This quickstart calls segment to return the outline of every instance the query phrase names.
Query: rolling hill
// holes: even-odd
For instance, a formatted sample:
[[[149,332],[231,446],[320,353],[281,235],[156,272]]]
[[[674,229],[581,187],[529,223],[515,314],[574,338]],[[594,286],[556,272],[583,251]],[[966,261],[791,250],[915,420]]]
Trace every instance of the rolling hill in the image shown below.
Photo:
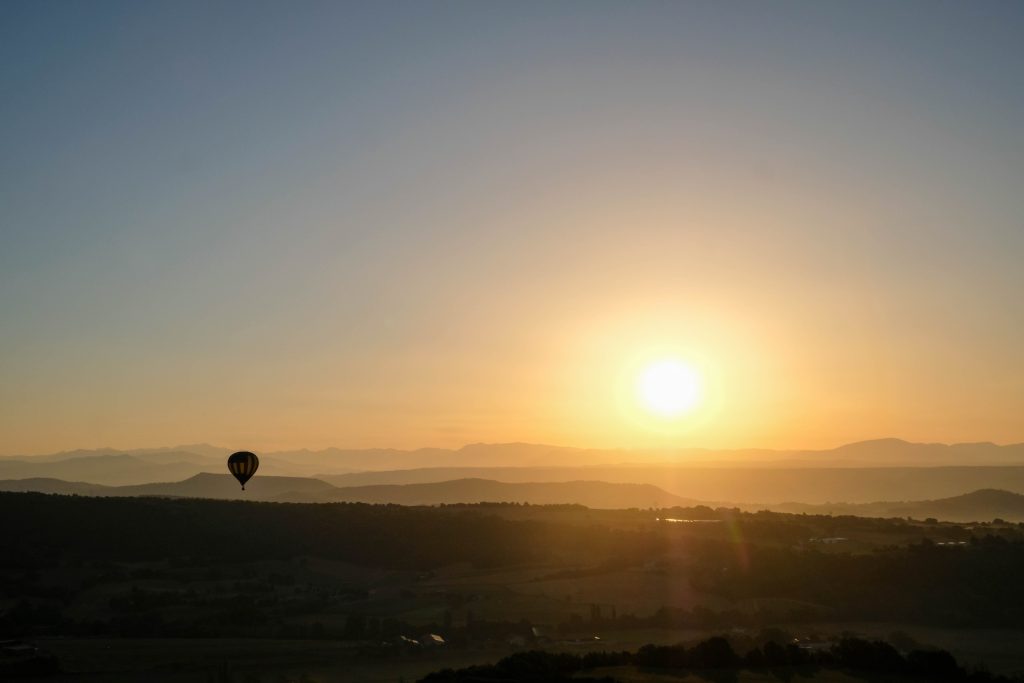
[[[965,494],[931,500],[858,503],[719,503],[680,497],[651,484],[612,483],[599,481],[523,482],[512,483],[476,478],[468,478],[426,483],[390,484],[340,487],[316,478],[263,476],[252,479],[243,492],[231,475],[200,473],[182,481],[124,486],[108,486],[43,478],[0,481],[0,491],[107,497],[146,496],[303,503],[351,502],[421,506],[464,503],[501,502],[527,503],[536,505],[573,504],[606,509],[688,507],[699,505],[738,507],[752,511],[765,509],[798,514],[926,519],[960,522],[989,521],[998,518],[1011,522],[1024,522],[1024,495],[997,489],[981,489]]]
[[[386,449],[261,452],[260,478],[270,476],[320,479],[337,487],[422,484],[471,479],[516,483],[563,483],[579,481],[650,485],[682,498],[727,501],[746,505],[787,503],[824,504],[839,500],[848,503],[947,498],[970,490],[995,488],[1024,493],[1024,445],[964,444],[916,444],[894,439],[879,439],[822,451],[588,450],[529,444],[476,444],[457,449],[390,450]],[[0,458],[0,480],[51,479],[107,486],[128,486],[182,481],[201,473],[223,474],[226,449],[202,444],[168,448],[74,451],[44,456]]]
[[[468,479],[425,484],[348,487],[341,488],[317,479],[293,477],[257,477],[251,480],[243,492],[231,475],[202,473],[178,482],[112,487],[42,478],[34,479],[0,481],[0,491],[31,491],[69,495],[125,497],[130,496],[179,497],[309,503],[340,502],[389,503],[407,505],[428,505],[487,502],[524,502],[532,504],[579,504],[597,508],[666,507],[697,504],[650,485],[618,484],[590,481],[547,483],[505,483],[480,479]]]
[[[861,504],[836,504],[810,505],[795,503],[767,506],[771,510],[796,513],[863,516],[868,517],[909,517],[915,519],[933,518],[944,521],[966,522],[989,521],[997,518],[1012,522],[1024,522],[1024,495],[997,489],[984,489],[943,499],[901,502],[880,502]]]
[[[396,503],[406,505],[428,505],[485,502],[527,502],[531,504],[555,504],[572,503],[594,508],[620,509],[681,506],[694,505],[699,502],[681,498],[649,484],[610,483],[597,481],[581,481],[534,483],[508,483],[482,479],[461,479],[443,482],[399,485],[382,485],[339,488],[331,494],[333,500],[374,503]]]
[[[865,503],[881,500],[935,499],[959,495],[970,490],[995,488],[1024,493],[1024,467],[890,467],[881,468],[755,467],[650,466],[622,465],[615,466],[573,467],[432,468],[354,473],[338,475],[320,475],[322,479],[340,487],[391,484],[427,483],[469,478],[481,478],[514,483],[527,482],[561,482],[578,480],[651,484],[683,498],[732,502],[736,504],[781,504],[793,501],[808,504],[825,504],[834,501]]]

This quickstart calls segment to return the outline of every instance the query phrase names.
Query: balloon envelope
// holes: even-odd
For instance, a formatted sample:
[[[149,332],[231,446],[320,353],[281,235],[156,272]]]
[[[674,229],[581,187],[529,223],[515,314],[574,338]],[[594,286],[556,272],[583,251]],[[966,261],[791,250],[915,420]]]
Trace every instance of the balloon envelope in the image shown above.
[[[232,454],[228,459],[227,465],[229,470],[242,485],[242,490],[245,490],[245,483],[251,478],[258,468],[259,464],[259,460],[254,453],[246,451],[241,451]]]

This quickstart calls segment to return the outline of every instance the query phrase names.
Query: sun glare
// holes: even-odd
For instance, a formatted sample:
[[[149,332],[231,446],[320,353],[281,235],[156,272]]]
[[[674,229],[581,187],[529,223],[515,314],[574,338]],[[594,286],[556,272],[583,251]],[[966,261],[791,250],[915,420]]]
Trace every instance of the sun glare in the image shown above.
[[[661,417],[674,418],[688,413],[698,406],[701,396],[701,384],[699,375],[693,367],[677,359],[663,359],[646,366],[639,374],[636,384],[637,394],[644,407],[650,412]]]

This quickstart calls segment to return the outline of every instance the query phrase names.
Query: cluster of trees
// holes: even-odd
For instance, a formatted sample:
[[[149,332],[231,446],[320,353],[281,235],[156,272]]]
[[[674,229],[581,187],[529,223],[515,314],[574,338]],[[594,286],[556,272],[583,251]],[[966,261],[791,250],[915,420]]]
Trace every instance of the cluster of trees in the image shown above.
[[[166,618],[160,608],[167,607],[195,606],[179,600],[181,594],[146,591],[133,591],[111,599],[117,605],[114,614],[106,618],[74,618],[67,615],[56,602],[36,603],[22,599],[6,610],[0,611],[0,639],[59,635],[68,636],[233,638],[243,637],[348,640],[388,640],[403,635],[445,631],[443,624],[415,625],[394,617],[378,618],[351,614],[339,625],[316,620],[287,621],[282,612],[254,602],[247,596],[229,596],[209,605],[209,610],[172,618]],[[513,624],[513,632],[520,629],[519,624]]]
[[[311,504],[257,503],[188,499],[128,498],[99,498],[0,492],[0,517],[17,521],[17,529],[2,541],[9,568],[43,567],[84,558],[136,561],[189,557],[212,563],[235,562],[313,556],[387,568],[427,570],[454,563],[468,563],[483,567],[512,565],[555,558],[593,558],[596,563],[621,554],[641,560],[665,550],[665,543],[658,535],[597,525],[585,526],[534,520],[512,521],[481,510],[458,507],[424,508],[353,503]]]
[[[349,613],[343,620],[318,618],[294,621],[286,618],[291,615],[319,615],[328,611],[313,594],[302,603],[282,604],[273,597],[233,594],[220,597],[198,594],[193,591],[157,591],[134,588],[111,597],[109,603],[112,613],[109,617],[75,618],[68,616],[57,601],[31,601],[22,599],[0,614],[0,639],[46,635],[105,635],[115,637],[241,637],[323,639],[353,641],[387,641],[402,635],[414,635],[426,632],[439,633],[449,642],[455,644],[477,641],[504,641],[514,635],[531,640],[533,623],[528,620],[477,619],[468,611],[466,625],[455,624],[451,610],[446,610],[441,622],[413,624],[398,618]],[[664,607],[647,616],[613,612],[604,613],[594,604],[588,618],[576,615],[555,625],[555,631],[564,637],[584,632],[656,628],[685,629],[692,628],[715,629],[740,625],[753,627],[783,621],[798,621],[821,616],[812,611],[760,612],[746,613],[735,610],[716,611],[699,606],[691,610]],[[175,614],[173,618],[164,617],[165,612]]]
[[[940,546],[928,541],[861,554],[832,554],[792,548],[749,547],[745,556],[718,554],[697,558],[691,581],[697,589],[733,598],[780,597],[823,606],[841,619],[876,619],[934,624],[958,627],[1017,627],[1024,618],[1024,587],[1017,568],[1024,565],[1024,542],[995,535],[973,537],[967,546]]]
[[[981,671],[970,672],[961,667],[949,652],[942,650],[914,650],[905,655],[886,642],[844,637],[828,649],[816,650],[803,649],[793,644],[782,645],[771,641],[740,656],[725,637],[713,637],[690,646],[678,645],[666,646],[646,645],[636,652],[599,652],[580,655],[539,651],[516,653],[492,665],[479,665],[457,670],[447,669],[432,673],[421,679],[421,683],[460,683],[492,681],[542,682],[615,681],[614,677],[586,678],[586,672],[605,667],[632,666],[680,673],[713,670],[720,671],[797,669],[809,674],[818,669],[851,671],[877,675],[902,676],[918,680],[975,683],[1019,683],[1024,679],[1004,677]]]
[[[611,566],[643,563],[680,550],[711,557],[736,558],[736,545],[791,548],[814,536],[887,530],[905,533],[911,528],[902,520],[814,517],[763,512],[750,514],[728,509],[680,508],[660,512],[692,519],[715,519],[722,524],[667,524],[656,526],[616,523],[617,516],[632,519],[641,511],[596,511],[591,523],[560,522],[562,506],[554,506],[546,518],[543,505],[529,508],[543,511],[530,519],[509,519],[501,515],[505,505],[456,505],[433,508],[349,503],[315,504],[256,503],[191,499],[103,498],[0,492],[0,516],[17,521],[17,528],[2,541],[8,567],[39,567],[94,558],[141,562],[150,560],[191,558],[209,564],[313,556],[381,567],[426,570],[461,561],[488,567],[557,560]],[[1010,543],[1024,541],[1018,533]]]

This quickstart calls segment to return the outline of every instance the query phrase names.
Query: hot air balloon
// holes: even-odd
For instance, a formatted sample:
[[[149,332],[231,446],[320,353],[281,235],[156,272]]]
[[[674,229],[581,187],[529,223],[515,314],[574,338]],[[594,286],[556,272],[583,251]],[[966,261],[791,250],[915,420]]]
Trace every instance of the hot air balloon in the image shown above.
[[[254,475],[257,470],[260,462],[254,453],[246,451],[240,451],[232,454],[228,459],[227,464],[229,470],[240,483],[242,486],[242,490],[245,490],[245,483]]]

